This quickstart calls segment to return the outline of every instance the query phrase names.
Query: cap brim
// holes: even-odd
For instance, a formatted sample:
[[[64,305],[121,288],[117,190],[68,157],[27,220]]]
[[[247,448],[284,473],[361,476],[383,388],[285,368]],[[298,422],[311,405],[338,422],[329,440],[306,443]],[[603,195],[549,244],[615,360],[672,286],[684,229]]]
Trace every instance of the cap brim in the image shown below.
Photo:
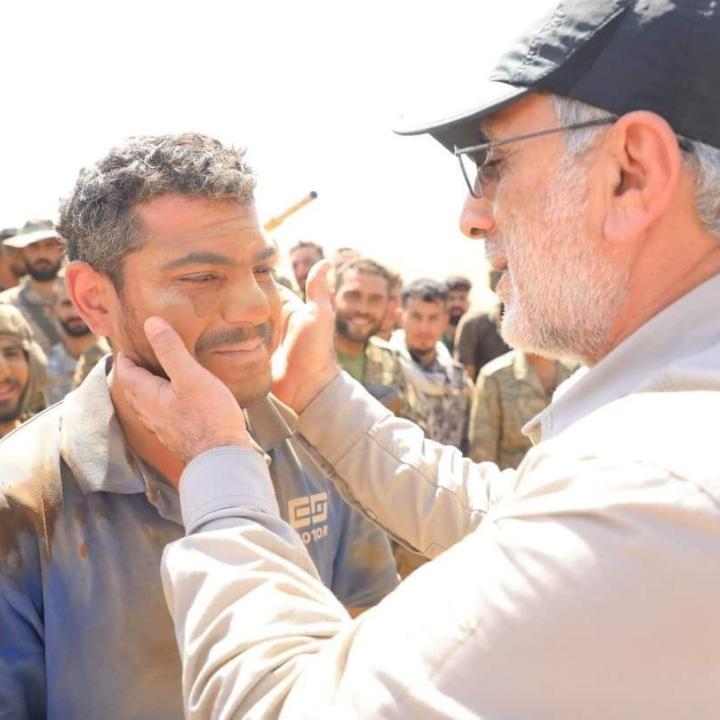
[[[61,239],[60,235],[54,229],[45,229],[17,235],[6,239],[3,243],[5,246],[20,249],[24,248],[36,242],[51,238]]]
[[[480,87],[475,86],[472,93],[477,99],[472,105],[468,105],[467,99],[462,103],[456,104],[454,108],[441,116],[422,115],[416,113],[401,117],[393,129],[395,133],[402,135],[415,135],[429,133],[449,149],[465,143],[455,141],[468,134],[467,131],[485,117],[507,106],[513,102],[533,91],[533,88],[513,86],[502,82],[487,80],[480,84]],[[473,133],[477,136],[477,127]]]

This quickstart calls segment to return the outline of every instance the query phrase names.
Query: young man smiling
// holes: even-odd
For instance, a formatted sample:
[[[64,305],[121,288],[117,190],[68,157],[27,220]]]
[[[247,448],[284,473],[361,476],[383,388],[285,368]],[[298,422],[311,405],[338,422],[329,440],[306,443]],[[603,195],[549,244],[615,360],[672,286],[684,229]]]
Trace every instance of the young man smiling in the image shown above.
[[[148,314],[163,316],[177,328],[192,355],[224,384],[246,416],[275,480],[277,496],[284,515],[310,553],[321,576],[343,604],[356,610],[375,604],[398,583],[386,536],[345,503],[305,448],[293,437],[291,413],[270,397],[270,362],[281,319],[281,300],[271,274],[276,250],[261,233],[253,202],[254,178],[241,153],[202,135],[134,138],[83,172],[62,211],[60,227],[67,247],[66,283],[76,310],[93,332],[110,338],[114,352],[123,352],[141,366],[162,372],[142,329]],[[96,717],[178,718],[182,716],[181,669],[170,617],[164,604],[157,568],[165,544],[184,534],[176,486],[185,463],[166,449],[141,423],[116,382],[111,362],[98,364],[77,390],[0,445],[0,523],[6,540],[0,547],[0,712],[14,718],[47,717],[63,718]],[[241,482],[230,494],[244,494]]]

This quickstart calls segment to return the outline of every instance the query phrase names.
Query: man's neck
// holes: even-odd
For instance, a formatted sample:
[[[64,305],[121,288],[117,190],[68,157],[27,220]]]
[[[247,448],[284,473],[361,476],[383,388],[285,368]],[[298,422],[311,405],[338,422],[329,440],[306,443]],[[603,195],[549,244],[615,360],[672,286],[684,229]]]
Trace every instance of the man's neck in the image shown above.
[[[360,355],[364,352],[367,342],[357,342],[349,339],[337,333],[335,335],[335,348],[336,352],[341,353],[347,356],[356,356]]]
[[[184,468],[184,464],[164,447],[153,433],[147,430],[127,401],[114,378],[114,373],[112,370],[109,378],[111,398],[126,441],[131,450],[170,481],[176,485]]]
[[[419,350],[411,348],[407,348],[412,358],[416,363],[425,368],[429,368],[435,361],[437,357],[437,352],[434,347],[429,350]]]
[[[657,282],[654,287],[643,286],[639,283],[633,285],[624,305],[626,310],[615,324],[613,336],[608,348],[600,357],[589,359],[588,365],[593,365],[630,336],[651,319],[678,300],[714,276],[720,274],[720,246],[714,238],[705,253],[696,252],[693,264],[686,262],[682,264],[676,260],[673,267],[670,259],[661,267],[655,267],[645,275],[654,279],[660,277],[666,278],[665,284],[659,288]]]
[[[61,329],[61,337],[63,346],[67,354],[74,359],[78,359],[84,352],[97,343],[98,337],[92,333],[81,336],[70,336]]]
[[[47,300],[51,301],[53,296],[55,280],[45,281],[39,281],[30,277],[28,281],[28,286]]]

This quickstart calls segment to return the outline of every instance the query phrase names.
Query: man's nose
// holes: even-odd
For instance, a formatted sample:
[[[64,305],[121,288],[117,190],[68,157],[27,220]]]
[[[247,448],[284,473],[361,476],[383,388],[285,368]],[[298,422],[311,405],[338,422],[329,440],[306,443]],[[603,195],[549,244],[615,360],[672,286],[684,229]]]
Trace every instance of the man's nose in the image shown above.
[[[492,211],[492,203],[486,198],[476,198],[468,194],[462,209],[460,219],[460,228],[464,235],[471,239],[484,239],[489,232],[494,228],[494,217]]]
[[[267,322],[270,316],[270,303],[266,294],[253,277],[252,282],[247,282],[233,288],[226,296],[223,307],[223,319],[230,324],[239,323],[250,323],[256,325]]]

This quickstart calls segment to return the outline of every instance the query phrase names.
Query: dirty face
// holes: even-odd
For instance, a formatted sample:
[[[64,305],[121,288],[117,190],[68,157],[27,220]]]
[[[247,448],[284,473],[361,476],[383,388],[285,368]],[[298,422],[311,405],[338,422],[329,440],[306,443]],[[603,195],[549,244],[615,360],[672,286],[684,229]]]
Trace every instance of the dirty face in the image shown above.
[[[124,283],[114,310],[116,329],[113,345],[144,366],[159,374],[163,373],[143,331],[143,323],[151,314],[163,317],[175,328],[194,357],[227,385],[243,407],[268,394],[271,380],[270,357],[276,343],[276,331],[281,303],[272,274],[276,251],[261,233],[254,206],[230,201],[164,196],[140,205],[135,211],[145,230],[143,243],[140,249],[126,257],[123,268]]]

